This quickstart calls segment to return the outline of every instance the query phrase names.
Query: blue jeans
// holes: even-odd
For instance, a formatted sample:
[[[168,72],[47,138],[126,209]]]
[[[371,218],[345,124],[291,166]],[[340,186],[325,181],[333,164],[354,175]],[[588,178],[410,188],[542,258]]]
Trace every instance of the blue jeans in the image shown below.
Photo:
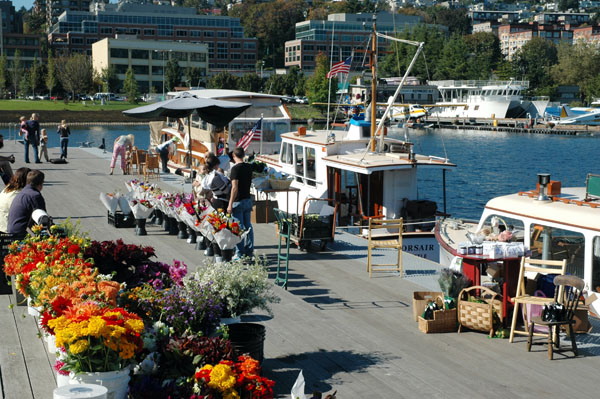
[[[249,230],[244,240],[237,244],[236,249],[236,256],[240,257],[243,256],[252,256],[254,248],[254,240],[253,229],[251,223],[251,216],[253,204],[252,203],[252,199],[248,198],[249,199],[244,199],[238,202],[234,202],[232,206],[232,216],[239,220],[242,229]]]
[[[158,151],[161,160],[162,166],[162,172],[165,173],[169,173],[168,165],[169,147],[169,146],[166,147]]]
[[[60,138],[61,154],[61,158],[67,158],[67,151],[69,139],[68,137],[62,137]]]
[[[29,140],[24,140],[24,158],[25,162],[29,162],[29,144],[32,147],[34,156],[34,160],[36,163],[39,162],[38,153],[38,146]]]

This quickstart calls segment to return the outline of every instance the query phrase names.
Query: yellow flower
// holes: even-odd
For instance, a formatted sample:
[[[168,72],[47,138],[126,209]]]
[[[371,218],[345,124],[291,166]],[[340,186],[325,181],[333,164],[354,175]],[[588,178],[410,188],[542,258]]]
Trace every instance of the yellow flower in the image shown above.
[[[90,320],[88,326],[87,331],[88,329],[88,334],[94,337],[98,337],[103,334],[102,333],[106,325],[106,323],[102,318],[97,316],[93,316]]]
[[[230,389],[234,387],[236,382],[236,379],[231,369],[228,365],[218,364],[214,366],[211,372],[210,378],[209,387],[217,389],[222,392]]]
[[[141,333],[144,329],[144,324],[142,320],[136,319],[130,319],[125,322],[125,326],[136,333]]]
[[[116,342],[113,340],[109,338],[105,340],[104,343],[108,348],[114,351],[116,351],[118,350],[118,346]]]
[[[110,337],[112,338],[119,339],[122,335],[126,333],[126,332],[125,328],[120,326],[119,326],[114,325],[110,326]]]
[[[69,349],[72,354],[76,355],[83,352],[87,350],[89,346],[89,344],[87,340],[78,340],[69,346]]]
[[[223,399],[240,399],[240,395],[238,393],[235,389],[231,389],[223,393]]]
[[[135,352],[135,345],[131,343],[124,341],[126,342],[121,342],[119,346],[121,350],[120,349],[119,356],[123,359],[129,359],[133,357]]]

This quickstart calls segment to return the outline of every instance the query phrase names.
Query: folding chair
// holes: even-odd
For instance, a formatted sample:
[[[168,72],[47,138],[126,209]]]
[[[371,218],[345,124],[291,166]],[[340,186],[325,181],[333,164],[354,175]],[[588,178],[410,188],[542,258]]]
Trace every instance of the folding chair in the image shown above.
[[[399,272],[402,277],[403,272],[402,267],[402,243],[403,219],[376,219],[369,219],[368,252],[367,270],[369,273],[369,277],[372,277],[372,271],[394,271]],[[397,250],[397,262],[390,264],[372,264],[372,250],[378,248],[389,248]],[[398,234],[396,239],[381,240],[373,239],[373,230],[377,230],[380,229],[386,229],[390,232],[396,229],[397,233],[394,231],[393,234]],[[376,266],[378,269],[374,270]]]
[[[158,155],[153,155],[149,154],[146,156],[146,160],[144,170],[144,176],[145,180],[149,180],[150,176],[152,175],[159,179],[160,171],[160,160]]]
[[[525,278],[538,273],[548,275],[564,275],[566,270],[567,263],[566,259],[560,260],[544,260],[532,259],[528,257],[522,257],[521,262],[520,271],[518,280],[516,293],[512,300],[514,304],[513,314],[510,333],[509,342],[513,342],[514,334],[529,335],[529,327],[527,322],[525,322],[525,331],[516,330],[516,323],[519,309],[519,305],[531,304],[534,305],[542,305],[552,303],[555,299],[528,295],[525,288]],[[532,332],[533,335],[547,337],[547,333]],[[522,306],[522,311],[526,316],[526,311],[524,306]]]

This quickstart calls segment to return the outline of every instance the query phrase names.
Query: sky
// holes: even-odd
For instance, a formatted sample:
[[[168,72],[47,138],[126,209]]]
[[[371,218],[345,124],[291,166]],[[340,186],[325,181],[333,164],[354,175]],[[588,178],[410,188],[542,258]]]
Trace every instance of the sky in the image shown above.
[[[26,9],[30,9],[32,7],[33,3],[34,0],[12,0],[12,2],[16,10],[19,10],[23,5]]]

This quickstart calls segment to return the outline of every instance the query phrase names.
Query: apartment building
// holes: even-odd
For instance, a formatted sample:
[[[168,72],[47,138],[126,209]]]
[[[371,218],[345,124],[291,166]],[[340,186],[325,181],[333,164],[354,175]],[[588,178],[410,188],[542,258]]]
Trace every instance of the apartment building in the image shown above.
[[[489,21],[494,22],[502,21],[510,23],[517,22],[519,19],[519,12],[515,11],[486,10],[472,10],[467,12],[467,16],[472,20],[472,24],[477,24]]]
[[[587,26],[581,27],[573,28],[573,43],[580,42],[584,42],[591,43],[600,44],[600,26]]]
[[[0,1],[0,18],[2,22],[2,27],[0,30],[0,54],[6,55],[9,67],[11,67],[16,52],[18,49],[21,67],[29,68],[35,59],[42,62],[41,43],[41,36],[34,34],[23,34],[23,22],[20,14],[15,9],[11,1]]]
[[[498,33],[502,54],[510,61],[517,51],[533,38],[538,37],[557,43],[565,41],[572,44],[573,38],[573,32],[570,25],[544,24],[539,24],[534,22],[526,24],[509,24],[498,26]]]
[[[94,3],[89,12],[77,11],[65,11],[60,16],[48,35],[49,43],[56,53],[81,52],[91,54],[93,43],[104,38],[113,38],[117,35],[130,35],[142,40],[166,41],[186,43],[205,43],[208,47],[208,67],[211,74],[223,71],[233,72],[254,71],[258,55],[257,39],[244,37],[244,30],[238,18],[204,15],[196,15],[195,8],[178,7],[162,4],[142,4],[123,0],[116,4]]]
[[[95,70],[99,73],[110,65],[113,65],[122,86],[128,67],[132,68],[141,93],[150,93],[152,87],[156,93],[164,93],[164,78],[165,66],[170,59],[177,60],[182,72],[182,82],[187,68],[197,67],[204,71],[203,76],[208,76],[208,48],[207,44],[169,41],[144,40],[116,37],[118,38],[105,38],[92,44],[92,63]],[[188,82],[188,86],[197,86],[197,82]]]
[[[296,23],[296,30],[295,39],[285,42],[285,67],[297,66],[304,71],[311,72],[316,68],[316,57],[320,52],[328,56],[333,55],[333,62],[344,60],[352,54],[353,50],[366,49],[372,32],[373,20],[372,14],[330,14],[327,20],[310,20]],[[411,28],[418,24],[424,23],[422,17],[403,15],[379,12],[376,20],[378,32],[391,34]],[[378,45],[382,49],[389,45],[388,41],[378,38]],[[362,56],[356,53],[352,64],[357,65],[361,63]]]

